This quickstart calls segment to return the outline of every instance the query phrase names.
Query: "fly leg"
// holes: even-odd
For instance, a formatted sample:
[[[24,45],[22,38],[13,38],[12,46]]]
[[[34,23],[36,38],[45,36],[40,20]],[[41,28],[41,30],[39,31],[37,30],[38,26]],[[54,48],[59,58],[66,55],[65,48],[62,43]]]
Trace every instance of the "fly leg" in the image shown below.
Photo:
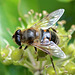
[[[26,50],[28,47],[29,46],[25,46],[24,50]]]
[[[54,28],[50,27],[53,31],[57,33],[57,32]]]
[[[22,49],[22,46],[20,46],[19,49]]]
[[[35,55],[37,52],[37,48],[35,47],[34,46],[35,50]]]
[[[35,47],[34,46],[35,50],[35,54],[37,54],[37,48]],[[38,55],[37,57],[37,62],[38,60]]]
[[[53,60],[51,56],[50,54],[50,56],[51,62],[56,75],[57,75],[57,73],[54,65]]]
[[[24,50],[26,50],[28,47],[29,46],[25,46]],[[21,60],[23,56],[23,52],[20,59]],[[19,49],[22,49],[22,46],[20,46]]]
[[[25,46],[24,50],[28,48],[28,46]],[[22,49],[22,46],[20,46],[19,49]]]

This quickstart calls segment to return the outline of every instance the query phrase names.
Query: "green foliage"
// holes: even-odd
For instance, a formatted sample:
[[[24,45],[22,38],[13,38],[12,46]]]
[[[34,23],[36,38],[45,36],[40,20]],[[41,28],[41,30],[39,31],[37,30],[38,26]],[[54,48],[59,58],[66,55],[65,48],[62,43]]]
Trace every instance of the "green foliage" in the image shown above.
[[[74,0],[59,0],[57,1],[64,2],[70,2]]]

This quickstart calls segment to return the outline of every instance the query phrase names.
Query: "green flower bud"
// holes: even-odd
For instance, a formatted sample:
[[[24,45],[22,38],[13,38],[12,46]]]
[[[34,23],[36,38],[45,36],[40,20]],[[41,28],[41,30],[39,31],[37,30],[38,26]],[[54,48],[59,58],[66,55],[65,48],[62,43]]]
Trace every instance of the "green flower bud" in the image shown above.
[[[18,49],[16,48],[12,53],[11,55],[12,61],[18,61],[22,58],[23,54],[23,49]]]
[[[11,56],[12,52],[14,49],[15,48],[11,46],[7,46],[6,48],[1,49],[1,57],[2,63],[8,65],[12,63]]]

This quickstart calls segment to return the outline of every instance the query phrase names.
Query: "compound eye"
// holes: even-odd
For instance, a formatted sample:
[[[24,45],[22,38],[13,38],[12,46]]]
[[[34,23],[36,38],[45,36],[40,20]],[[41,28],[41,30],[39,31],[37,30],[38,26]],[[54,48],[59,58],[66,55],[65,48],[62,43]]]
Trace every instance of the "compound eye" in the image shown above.
[[[16,31],[17,36],[18,35],[22,32],[21,31],[20,29]]]
[[[20,35],[17,35],[16,39],[15,40],[18,45],[21,45],[21,39]]]

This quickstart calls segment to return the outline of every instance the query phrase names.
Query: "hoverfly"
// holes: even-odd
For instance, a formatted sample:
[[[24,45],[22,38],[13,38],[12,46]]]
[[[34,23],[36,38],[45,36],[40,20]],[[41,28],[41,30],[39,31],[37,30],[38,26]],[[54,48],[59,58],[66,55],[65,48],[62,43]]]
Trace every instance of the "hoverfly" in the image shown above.
[[[28,46],[29,45],[35,46],[34,47],[36,52],[37,50],[37,48],[43,51],[44,52],[45,52],[50,55],[51,60],[53,67],[55,71],[56,72],[53,62],[53,60],[51,56],[53,55],[54,56],[61,58],[65,58],[66,56],[64,52],[62,51],[60,47],[58,47],[59,41],[59,39],[57,35],[56,31],[53,27],[53,26],[60,18],[63,14],[64,13],[64,9],[59,9],[49,14],[38,22],[31,27],[27,29],[21,31],[20,29],[16,31],[14,35],[12,37],[15,41],[20,47],[19,47],[21,50],[23,43],[24,45],[24,43],[28,45],[23,49],[25,50]],[[50,30],[51,29],[53,30]]]

